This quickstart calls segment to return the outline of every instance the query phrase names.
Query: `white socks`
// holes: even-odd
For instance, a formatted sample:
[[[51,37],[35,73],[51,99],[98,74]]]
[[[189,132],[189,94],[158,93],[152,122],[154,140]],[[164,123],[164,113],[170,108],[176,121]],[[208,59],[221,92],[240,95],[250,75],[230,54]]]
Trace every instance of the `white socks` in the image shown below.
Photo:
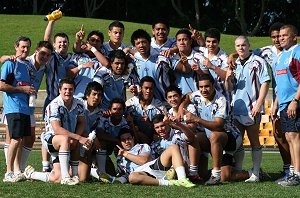
[[[221,170],[217,170],[213,169],[211,172],[211,174],[213,177],[220,178],[221,176]]]
[[[253,169],[253,173],[254,175],[259,176],[260,169],[262,158],[262,148],[261,146],[259,147],[253,147],[252,149],[252,153]]]
[[[186,178],[186,174],[184,166],[180,166],[176,168],[175,169],[177,176],[178,180],[180,180]]]
[[[33,172],[30,177],[31,179],[36,180],[42,181],[45,182],[49,182],[49,178],[50,172]]]
[[[23,145],[22,150],[20,165],[20,169],[23,173],[25,170],[27,161],[31,152],[32,148],[31,148],[24,146]]]
[[[168,180],[162,179],[157,180],[159,181],[159,186],[169,186],[170,185],[170,181]]]
[[[4,148],[5,160],[7,166],[7,155],[9,144],[5,143],[4,146]]]
[[[61,176],[63,180],[66,177],[70,177],[69,172],[69,164],[70,152],[68,151],[59,151],[58,155],[61,169]]]
[[[90,175],[98,180],[99,180],[99,176],[97,172],[97,169],[95,168],[91,168]]]

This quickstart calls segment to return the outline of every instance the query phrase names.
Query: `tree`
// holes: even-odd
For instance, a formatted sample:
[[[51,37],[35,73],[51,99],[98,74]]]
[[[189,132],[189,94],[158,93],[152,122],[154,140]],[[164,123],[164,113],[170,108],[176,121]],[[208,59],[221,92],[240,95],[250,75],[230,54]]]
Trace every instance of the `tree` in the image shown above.
[[[261,0],[260,9],[260,14],[255,26],[254,27],[252,30],[249,30],[248,27],[247,22],[245,18],[245,1],[243,0],[235,0],[235,14],[237,19],[240,24],[242,34],[256,35],[263,21],[264,14],[266,9],[266,1],[268,0]]]
[[[97,11],[102,7],[106,0],[100,0],[102,1],[96,0],[84,0],[84,5],[86,17],[93,17],[95,16]]]

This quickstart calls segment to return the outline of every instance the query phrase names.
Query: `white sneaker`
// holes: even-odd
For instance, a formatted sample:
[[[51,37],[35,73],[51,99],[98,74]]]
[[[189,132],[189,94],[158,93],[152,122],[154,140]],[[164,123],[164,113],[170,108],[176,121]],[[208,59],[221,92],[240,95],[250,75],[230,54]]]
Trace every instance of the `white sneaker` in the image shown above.
[[[258,176],[257,176],[252,173],[252,175],[246,180],[244,181],[246,182],[250,182],[248,183],[255,182],[259,182],[260,181]]]
[[[80,182],[76,181],[72,178],[68,176],[69,177],[66,177],[61,180],[61,184],[68,185],[75,185],[79,183]]]
[[[9,172],[11,173],[5,173],[5,175],[3,179],[3,182],[15,182],[15,176],[13,172]]]
[[[25,168],[24,175],[26,178],[27,179],[31,179],[31,174],[36,170],[31,166],[29,165]]]
[[[26,180],[26,178],[24,174],[20,172],[20,174],[19,172],[16,176],[15,174],[15,178],[14,182],[18,182]]]
[[[80,181],[79,176],[76,175],[72,177],[73,180],[79,183]]]

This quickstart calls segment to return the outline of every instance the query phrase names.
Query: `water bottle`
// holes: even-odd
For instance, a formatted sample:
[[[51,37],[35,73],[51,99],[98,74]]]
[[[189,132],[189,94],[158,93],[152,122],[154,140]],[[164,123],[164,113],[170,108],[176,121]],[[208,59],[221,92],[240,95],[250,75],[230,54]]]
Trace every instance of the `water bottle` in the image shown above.
[[[52,13],[47,15],[44,17],[44,21],[47,21],[56,20],[62,17],[62,13],[59,9],[52,12]]]
[[[93,141],[96,137],[96,130],[94,130],[90,133],[89,134],[88,138],[92,144]],[[85,146],[87,145],[83,145],[83,148],[87,150],[89,149]]]
[[[36,107],[36,95],[35,94],[31,94],[29,97],[29,107]]]

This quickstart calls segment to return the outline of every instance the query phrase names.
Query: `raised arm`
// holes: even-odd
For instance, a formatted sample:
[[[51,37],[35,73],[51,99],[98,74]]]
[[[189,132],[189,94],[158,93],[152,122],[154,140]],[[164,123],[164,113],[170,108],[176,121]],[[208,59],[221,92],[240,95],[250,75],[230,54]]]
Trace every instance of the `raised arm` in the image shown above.
[[[228,68],[227,72],[226,73],[226,77],[224,82],[225,88],[227,91],[231,92],[233,91],[233,87],[234,73],[232,69],[233,68]]]
[[[179,121],[183,120],[184,116],[184,111],[183,109],[187,107],[187,105],[191,103],[191,102],[190,98],[192,93],[190,92],[186,94],[182,99],[182,101],[178,109],[178,112],[176,116],[176,120]]]
[[[189,142],[193,142],[194,140],[195,135],[191,130],[191,129],[184,124],[181,123],[177,121],[173,121],[168,124],[173,128],[178,130],[184,133],[185,135],[185,139]]]
[[[203,37],[201,32],[196,29],[194,29],[191,25],[190,23],[189,26],[190,31],[191,29],[192,35],[192,39],[196,41],[199,46],[205,46],[205,41]]]
[[[191,70],[191,66],[188,62],[187,56],[184,53],[180,52],[179,51],[180,55],[180,58],[176,66],[176,71],[178,71],[184,73],[189,73],[192,69]]]
[[[80,53],[81,51],[81,47],[83,39],[84,39],[85,33],[83,26],[83,25],[82,23],[81,29],[76,33],[75,40],[73,47],[74,54],[75,53]]]
[[[47,27],[46,27],[44,35],[44,41],[50,41],[48,42],[52,43],[52,35],[54,27],[54,25],[55,21],[53,20],[49,21],[48,22]]]
[[[209,59],[203,56],[203,60],[204,59],[202,64],[208,68],[208,69],[212,69],[215,73],[223,79],[227,78],[226,77],[226,70],[228,69],[223,69],[212,64]]]

